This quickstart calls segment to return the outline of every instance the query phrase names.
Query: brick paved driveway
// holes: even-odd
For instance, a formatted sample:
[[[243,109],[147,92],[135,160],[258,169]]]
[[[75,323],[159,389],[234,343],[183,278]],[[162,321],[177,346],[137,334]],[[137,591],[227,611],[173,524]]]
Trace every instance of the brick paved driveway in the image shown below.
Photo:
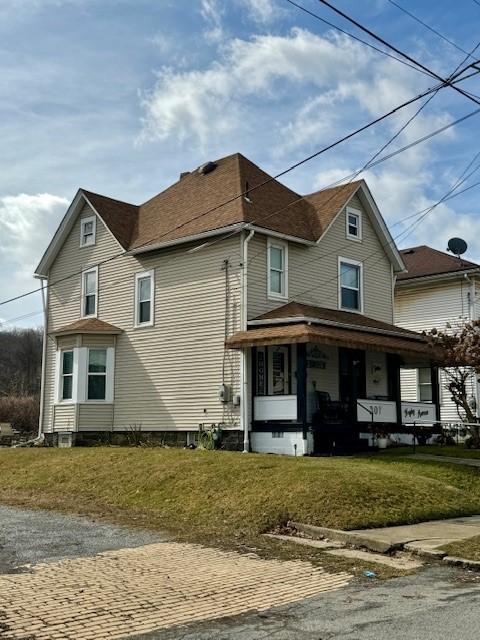
[[[36,562],[25,572],[0,574],[0,633],[2,640],[66,639],[79,640],[120,638],[198,621],[210,620],[251,611],[260,611],[294,602],[324,592],[336,590],[348,584],[350,577],[346,573],[329,574],[306,563],[263,560],[253,555],[243,555],[168,541],[160,541],[127,548],[116,548],[85,556],[86,549],[77,557],[70,551],[65,558]],[[22,510],[23,523],[27,525],[29,512]],[[109,546],[118,547],[123,532],[118,527],[120,538]],[[51,526],[55,526],[51,513],[47,515]],[[6,534],[4,526],[0,531],[0,541]],[[70,516],[54,516],[67,521]],[[96,524],[100,529],[109,525]]]

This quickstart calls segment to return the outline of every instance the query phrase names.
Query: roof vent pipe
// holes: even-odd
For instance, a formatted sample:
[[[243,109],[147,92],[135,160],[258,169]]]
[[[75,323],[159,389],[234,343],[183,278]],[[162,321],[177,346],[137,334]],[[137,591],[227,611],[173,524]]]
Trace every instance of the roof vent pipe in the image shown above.
[[[214,162],[210,161],[198,167],[198,173],[202,175],[205,175],[215,170],[217,166],[218,165]]]

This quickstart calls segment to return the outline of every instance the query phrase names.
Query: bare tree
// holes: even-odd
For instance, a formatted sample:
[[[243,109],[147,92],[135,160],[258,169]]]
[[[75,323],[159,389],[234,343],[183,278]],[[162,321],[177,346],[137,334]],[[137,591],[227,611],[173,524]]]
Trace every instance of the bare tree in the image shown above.
[[[445,385],[457,407],[459,417],[470,425],[468,429],[470,433],[473,447],[480,447],[480,426],[471,399],[471,391],[470,387],[472,375],[480,376],[480,320],[474,320],[455,327],[447,323],[445,330],[432,329],[427,335],[432,346],[435,350],[435,358],[444,369],[446,380]]]

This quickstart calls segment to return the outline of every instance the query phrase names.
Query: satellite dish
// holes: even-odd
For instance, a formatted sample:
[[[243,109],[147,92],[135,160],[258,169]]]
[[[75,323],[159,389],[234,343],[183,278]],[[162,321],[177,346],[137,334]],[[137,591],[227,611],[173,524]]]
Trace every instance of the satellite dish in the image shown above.
[[[455,237],[448,240],[448,251],[449,251],[458,257],[466,252],[467,248],[467,244],[464,240],[460,238]]]

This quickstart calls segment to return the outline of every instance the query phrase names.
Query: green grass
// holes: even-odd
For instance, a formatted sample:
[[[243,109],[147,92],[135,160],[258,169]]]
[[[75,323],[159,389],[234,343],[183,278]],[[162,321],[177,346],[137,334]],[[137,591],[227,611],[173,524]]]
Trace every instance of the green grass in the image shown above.
[[[472,459],[480,459],[480,449],[467,449],[464,445],[450,446],[428,445],[426,446],[417,446],[414,452],[418,453],[450,457]],[[413,454],[413,447],[399,447],[392,449],[388,449],[381,453],[383,455],[409,455]]]
[[[480,562],[480,536],[476,536],[471,538],[448,545],[443,548],[450,556],[453,556]]]
[[[478,469],[394,458],[297,458],[224,452],[189,451],[174,449],[103,448],[67,449],[9,449],[0,451],[0,501],[76,512],[102,514],[108,517],[168,530],[184,539],[222,541],[247,540],[290,519],[337,528],[352,528],[391,525],[480,512],[480,476]]]

